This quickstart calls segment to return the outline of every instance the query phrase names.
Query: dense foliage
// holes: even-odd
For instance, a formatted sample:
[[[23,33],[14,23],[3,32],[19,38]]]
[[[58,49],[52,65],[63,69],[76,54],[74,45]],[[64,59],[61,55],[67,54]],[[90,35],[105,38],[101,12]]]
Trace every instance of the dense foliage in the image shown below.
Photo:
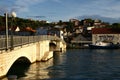
[[[19,17],[12,19],[14,18],[9,17],[8,20],[8,25],[11,26],[19,26],[21,28],[30,27],[34,29],[39,28],[37,27],[45,26],[43,27],[51,25],[50,23],[47,23],[43,21],[33,20],[28,19],[18,18]],[[5,25],[5,17],[4,16],[0,16],[0,26],[4,27]]]

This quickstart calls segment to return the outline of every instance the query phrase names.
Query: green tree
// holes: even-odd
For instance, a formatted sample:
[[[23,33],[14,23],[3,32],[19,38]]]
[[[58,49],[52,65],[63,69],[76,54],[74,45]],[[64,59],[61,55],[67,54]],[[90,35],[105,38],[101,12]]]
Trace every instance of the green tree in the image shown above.
[[[112,28],[120,28],[120,23],[113,23],[112,26]]]

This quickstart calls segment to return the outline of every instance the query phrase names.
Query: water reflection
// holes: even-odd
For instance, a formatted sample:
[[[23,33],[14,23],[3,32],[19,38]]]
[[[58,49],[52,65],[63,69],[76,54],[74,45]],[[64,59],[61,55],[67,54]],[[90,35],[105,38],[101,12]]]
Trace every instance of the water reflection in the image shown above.
[[[18,79],[21,80],[28,80],[32,79],[33,80],[42,79],[46,79],[50,78],[49,74],[49,70],[47,70],[48,67],[53,66],[53,59],[48,60],[50,61],[44,62],[37,62],[33,64],[32,63],[28,71],[24,73],[28,76],[26,76]]]
[[[65,53],[57,52],[55,54],[54,52],[53,64],[54,65],[47,68],[49,71],[49,76],[51,76],[51,80],[53,77],[53,79],[58,78],[62,78],[66,76],[66,71],[65,73],[66,67],[64,64],[66,63],[66,55],[61,55]]]
[[[119,79],[118,78],[120,79],[120,69],[119,70],[120,66],[120,56],[119,52],[120,50],[90,50],[89,58],[88,56],[88,52],[86,56],[86,52],[83,56],[81,56],[80,62],[82,63],[81,65],[83,66],[80,66],[82,73],[80,74],[84,75],[82,77],[90,79],[93,78],[91,79],[95,78],[93,79],[107,80],[111,80],[115,78],[115,79]]]

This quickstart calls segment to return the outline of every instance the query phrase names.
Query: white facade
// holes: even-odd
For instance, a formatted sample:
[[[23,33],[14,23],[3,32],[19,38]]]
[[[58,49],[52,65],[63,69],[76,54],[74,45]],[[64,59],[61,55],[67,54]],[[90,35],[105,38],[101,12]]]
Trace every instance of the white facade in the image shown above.
[[[60,38],[63,39],[64,39],[63,36],[63,31],[60,31]]]

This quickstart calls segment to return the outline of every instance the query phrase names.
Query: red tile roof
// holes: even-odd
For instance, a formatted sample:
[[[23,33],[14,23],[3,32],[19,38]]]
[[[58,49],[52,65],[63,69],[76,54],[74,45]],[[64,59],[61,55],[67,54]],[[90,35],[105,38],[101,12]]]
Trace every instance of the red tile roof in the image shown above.
[[[92,34],[120,34],[120,28],[92,28]]]

